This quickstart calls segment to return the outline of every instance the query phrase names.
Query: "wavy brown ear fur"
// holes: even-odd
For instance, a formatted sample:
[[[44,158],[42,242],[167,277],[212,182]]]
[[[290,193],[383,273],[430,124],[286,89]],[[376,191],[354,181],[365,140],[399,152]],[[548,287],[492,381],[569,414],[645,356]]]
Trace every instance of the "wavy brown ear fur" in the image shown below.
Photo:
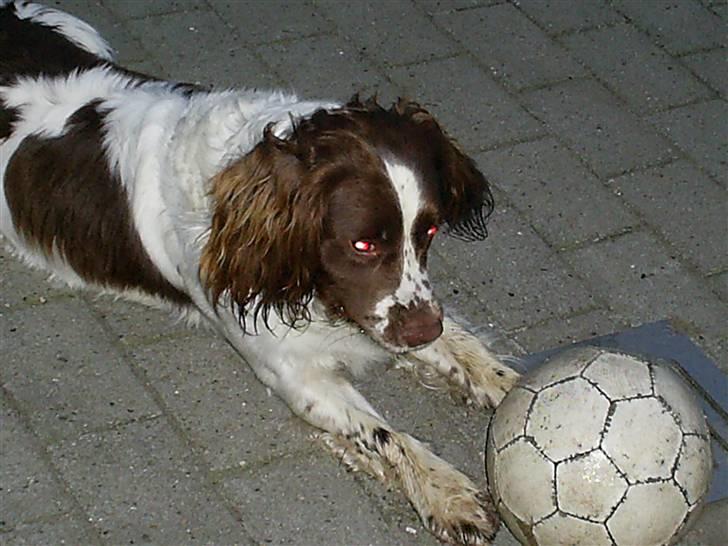
[[[487,237],[487,220],[494,208],[494,202],[489,184],[472,159],[462,152],[456,142],[448,136],[431,114],[415,102],[399,99],[391,110],[412,121],[430,133],[429,141],[435,148],[438,172],[442,182],[441,193],[449,235],[468,241],[482,240]]]
[[[295,325],[299,320],[309,320],[307,305],[313,296],[315,275],[320,263],[319,250],[325,201],[317,184],[309,183],[305,166],[296,157],[294,141],[277,139],[268,127],[262,141],[248,154],[230,165],[212,180],[213,214],[209,239],[203,249],[200,264],[200,275],[210,293],[213,302],[216,306],[223,296],[229,294],[230,303],[243,325],[247,314],[252,314],[254,325],[256,317],[261,316],[267,326],[270,310],[275,310],[286,324]]]

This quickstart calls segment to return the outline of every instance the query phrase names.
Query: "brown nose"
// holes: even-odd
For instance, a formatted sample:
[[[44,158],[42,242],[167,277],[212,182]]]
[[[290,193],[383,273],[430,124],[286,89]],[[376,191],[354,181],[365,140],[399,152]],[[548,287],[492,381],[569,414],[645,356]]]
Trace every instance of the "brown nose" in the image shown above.
[[[403,342],[409,347],[414,348],[428,343],[435,340],[441,335],[443,330],[442,321],[442,312],[437,309],[433,309],[428,306],[409,312],[402,325],[400,332],[400,336]]]

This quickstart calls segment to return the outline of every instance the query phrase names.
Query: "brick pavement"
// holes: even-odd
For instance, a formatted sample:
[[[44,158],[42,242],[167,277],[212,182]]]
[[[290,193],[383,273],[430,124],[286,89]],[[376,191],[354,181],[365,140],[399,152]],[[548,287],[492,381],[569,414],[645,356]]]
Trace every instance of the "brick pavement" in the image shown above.
[[[487,242],[475,246],[449,241],[435,246],[432,269],[445,303],[480,332],[497,332],[499,349],[520,354],[670,316],[728,373],[727,123],[726,2],[718,0],[545,1],[433,0],[346,3],[342,1],[71,0],[51,2],[96,24],[128,67],[172,78],[227,86],[288,87],[310,96],[346,98],[354,92],[378,93],[384,101],[405,93],[430,107],[479,163],[494,185],[498,204]],[[312,432],[262,387],[229,348],[204,331],[189,331],[156,311],[53,287],[0,251],[0,544],[434,544],[401,496],[362,476],[347,473],[308,438]],[[481,480],[480,453],[485,416],[419,387],[397,369],[366,382],[362,388],[391,421],[432,443],[435,450]],[[719,545],[728,506],[711,506],[685,544]],[[514,544],[505,531],[497,544]]]

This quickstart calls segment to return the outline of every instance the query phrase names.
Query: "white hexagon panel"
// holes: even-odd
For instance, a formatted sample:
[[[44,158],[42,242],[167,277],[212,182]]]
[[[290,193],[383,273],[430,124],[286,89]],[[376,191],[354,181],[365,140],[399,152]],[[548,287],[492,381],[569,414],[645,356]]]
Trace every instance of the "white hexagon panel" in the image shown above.
[[[548,362],[522,378],[522,384],[535,390],[541,389],[562,380],[577,376],[583,371],[586,366],[602,353],[601,350],[591,347],[584,347],[570,350],[552,357]]]
[[[673,465],[680,451],[682,435],[676,421],[657,398],[643,398],[617,402],[602,443],[602,448],[624,474],[631,483],[652,479],[670,477]]]
[[[687,515],[688,507],[681,493],[672,482],[655,482],[631,486],[624,500],[606,523],[617,544],[624,545],[657,546],[670,543]]]
[[[675,372],[664,365],[655,365],[653,369],[655,393],[663,398],[679,422],[683,432],[701,434],[707,436],[708,432],[705,418],[692,392]]]
[[[688,502],[692,505],[700,500],[707,492],[711,481],[712,471],[712,459],[709,439],[701,436],[685,435],[683,446],[675,473],[675,479],[686,492]]]
[[[593,381],[604,391],[611,401],[642,395],[652,394],[652,382],[648,363],[644,361],[628,355],[605,352],[597,357],[583,372],[583,376]]]
[[[619,473],[616,467],[599,449],[586,455],[559,463],[556,468],[556,481],[557,501],[559,508],[563,511],[580,517],[603,522],[612,512],[627,491],[628,483]]]
[[[528,410],[534,397],[533,393],[520,387],[516,387],[510,391],[496,411],[496,415],[491,423],[490,432],[493,438],[493,442],[496,448],[501,449],[509,442],[524,434]]]
[[[556,513],[536,525],[533,530],[533,534],[539,545],[578,545],[601,546],[611,546],[612,542],[604,525],[586,521],[562,513]]]
[[[523,522],[530,524],[541,519],[555,510],[553,483],[554,466],[530,443],[522,438],[504,449],[498,456],[494,462],[495,478],[498,490],[498,496],[507,509],[517,518]]]
[[[526,428],[527,435],[531,436],[542,451],[554,462],[586,452],[598,447],[610,404],[608,400],[585,379],[578,377],[548,387],[539,393],[532,407]]]

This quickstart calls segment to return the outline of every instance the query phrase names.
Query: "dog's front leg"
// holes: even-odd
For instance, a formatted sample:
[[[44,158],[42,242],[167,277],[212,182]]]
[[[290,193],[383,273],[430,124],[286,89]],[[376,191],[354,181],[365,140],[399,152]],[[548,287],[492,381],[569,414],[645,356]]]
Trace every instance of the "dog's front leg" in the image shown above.
[[[326,431],[322,438],[342,461],[352,468],[364,470],[385,482],[393,480],[400,485],[427,528],[441,540],[452,544],[475,545],[489,544],[497,530],[499,522],[490,500],[481,494],[470,479],[430,451],[420,442],[408,434],[395,431],[371,406],[351,384],[330,370],[317,368],[309,362],[289,368],[280,376],[277,391],[286,399],[293,411],[313,425]]]
[[[503,363],[474,336],[462,328],[450,318],[445,318],[443,334],[435,342],[424,348],[399,357],[399,361],[406,367],[419,366],[429,366],[465,395],[466,399],[481,407],[496,407],[519,378],[519,373]]]

